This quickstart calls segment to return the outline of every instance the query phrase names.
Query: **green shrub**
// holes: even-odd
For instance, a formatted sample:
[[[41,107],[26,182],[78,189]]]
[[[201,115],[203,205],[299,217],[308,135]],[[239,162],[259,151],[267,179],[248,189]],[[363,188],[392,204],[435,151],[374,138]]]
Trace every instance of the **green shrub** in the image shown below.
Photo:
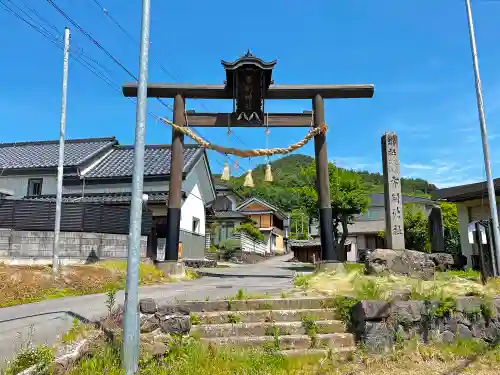
[[[335,307],[336,311],[337,318],[340,319],[347,324],[351,323],[352,316],[351,312],[352,308],[355,304],[359,302],[359,299],[342,296],[334,296],[333,303]]]
[[[233,233],[244,233],[251,237],[251,238],[255,240],[264,241],[264,236],[260,231],[260,230],[253,225],[249,223],[239,224],[236,228],[233,229]]]
[[[38,347],[29,347],[24,349],[18,353],[14,360],[10,363],[5,371],[5,375],[15,375],[34,365],[37,365],[34,373],[38,375],[50,375],[50,366],[54,360],[53,350],[47,346],[40,346]]]

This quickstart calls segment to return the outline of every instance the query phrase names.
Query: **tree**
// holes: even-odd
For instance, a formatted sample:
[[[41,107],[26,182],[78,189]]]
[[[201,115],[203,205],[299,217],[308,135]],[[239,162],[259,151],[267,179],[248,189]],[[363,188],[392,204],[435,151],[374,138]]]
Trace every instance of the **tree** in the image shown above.
[[[290,218],[291,220],[291,229],[290,238],[300,240],[308,239],[308,228],[309,222],[308,213],[303,209],[296,209],[291,212]]]
[[[368,207],[369,199],[365,191],[362,180],[356,172],[339,169],[333,163],[329,163],[328,167],[330,188],[330,198],[332,209],[333,222],[334,244],[341,261],[345,261],[347,257],[344,249],[344,245],[348,234],[348,224],[352,223],[355,215],[363,213]],[[299,205],[312,217],[318,217],[318,198],[316,188],[316,167],[314,162],[300,171],[299,180],[302,185],[294,189],[299,197]]]
[[[457,208],[455,204],[445,202],[441,202],[440,205],[442,211],[444,231],[445,251],[451,254],[461,254],[460,237],[458,217],[458,213]]]
[[[422,209],[412,204],[407,204],[403,205],[405,248],[420,251],[430,251],[428,224],[428,219]]]

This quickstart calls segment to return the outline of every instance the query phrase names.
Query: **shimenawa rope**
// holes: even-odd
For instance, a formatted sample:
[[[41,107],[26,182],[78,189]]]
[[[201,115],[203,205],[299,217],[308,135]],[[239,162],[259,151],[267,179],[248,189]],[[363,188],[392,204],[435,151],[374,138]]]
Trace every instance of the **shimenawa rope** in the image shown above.
[[[241,157],[246,157],[269,156],[277,154],[286,154],[296,150],[302,147],[310,141],[315,135],[326,133],[328,126],[324,122],[321,126],[311,129],[302,140],[283,148],[259,149],[251,149],[245,150],[234,148],[220,146],[208,142],[194,133],[189,127],[180,126],[165,118],[159,118],[165,123],[171,126],[176,130],[188,136],[204,148],[213,150],[225,154],[229,154]]]

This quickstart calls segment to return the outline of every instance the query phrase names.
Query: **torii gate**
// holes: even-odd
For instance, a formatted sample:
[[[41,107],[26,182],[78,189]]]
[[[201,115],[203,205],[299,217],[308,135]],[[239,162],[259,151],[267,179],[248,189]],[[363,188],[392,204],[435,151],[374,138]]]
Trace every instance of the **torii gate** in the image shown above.
[[[166,121],[173,125],[172,140],[169,197],[167,212],[167,232],[165,256],[165,262],[177,262],[180,230],[181,194],[183,162],[184,134],[188,134],[185,130],[186,120],[190,127],[262,127],[264,123],[264,104],[266,99],[311,99],[313,111],[314,138],[322,262],[327,263],[337,263],[342,260],[334,247],[332,210],[330,199],[326,133],[317,128],[325,127],[324,99],[351,98],[372,98],[374,93],[374,86],[370,84],[290,84],[276,85],[272,79],[272,72],[277,60],[267,63],[248,52],[233,62],[222,61],[226,74],[225,84],[196,84],[168,83],[148,84],[147,97],[174,98],[173,122]],[[232,113],[196,113],[185,109],[186,98],[207,99],[232,99],[235,103]],[[309,128],[311,124],[311,113],[266,113],[266,127],[300,127]],[[137,97],[138,83],[123,84],[123,94],[128,97]]]

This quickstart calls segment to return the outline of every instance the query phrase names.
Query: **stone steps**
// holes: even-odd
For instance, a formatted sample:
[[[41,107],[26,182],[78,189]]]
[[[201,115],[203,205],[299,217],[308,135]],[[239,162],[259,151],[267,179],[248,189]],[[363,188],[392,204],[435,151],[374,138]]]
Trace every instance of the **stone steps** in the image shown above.
[[[277,335],[281,336],[292,335],[307,335],[308,333],[304,323],[301,321],[291,321],[287,322],[277,322],[263,323],[259,322],[249,323],[240,323],[210,324],[196,325],[192,327],[191,332],[205,338],[240,336],[273,336]],[[316,332],[325,334],[330,333],[340,333],[345,332],[345,326],[343,322],[336,320],[325,320],[323,321],[314,321],[315,329]]]
[[[280,350],[300,350],[316,348],[330,349],[351,348],[355,346],[353,335],[348,333],[331,333],[327,334],[316,334],[314,338],[307,335],[289,335],[273,337],[274,336],[241,336],[200,338],[201,342],[219,346],[246,347],[252,347],[259,346],[268,347],[272,346]]]
[[[240,323],[273,322],[289,322],[300,321],[305,317],[310,317],[316,320],[328,320],[334,318],[335,311],[331,309],[295,309],[293,310],[276,310],[232,311],[215,311],[195,313],[199,320],[199,324],[220,324],[229,323],[235,320]]]
[[[297,298],[276,298],[239,300],[187,301],[181,304],[191,311],[192,319],[191,334],[206,344],[217,346],[250,347],[263,347],[289,356],[312,355],[318,355],[323,356],[329,353],[339,354],[352,353],[355,349],[355,341],[353,335],[346,332],[345,323],[335,319],[335,311],[332,307],[332,299],[321,297],[299,297]]]
[[[319,356],[323,357],[330,354],[337,357],[340,356],[347,356],[353,353],[357,349],[354,347],[342,347],[340,348],[321,348],[297,349],[281,350],[278,352],[282,355],[291,357],[298,356]]]
[[[302,297],[300,298],[277,298],[238,300],[225,300],[203,301],[185,301],[180,305],[187,308],[193,313],[202,312],[229,311],[281,310],[316,309],[324,309],[332,307],[332,298],[316,297]]]

